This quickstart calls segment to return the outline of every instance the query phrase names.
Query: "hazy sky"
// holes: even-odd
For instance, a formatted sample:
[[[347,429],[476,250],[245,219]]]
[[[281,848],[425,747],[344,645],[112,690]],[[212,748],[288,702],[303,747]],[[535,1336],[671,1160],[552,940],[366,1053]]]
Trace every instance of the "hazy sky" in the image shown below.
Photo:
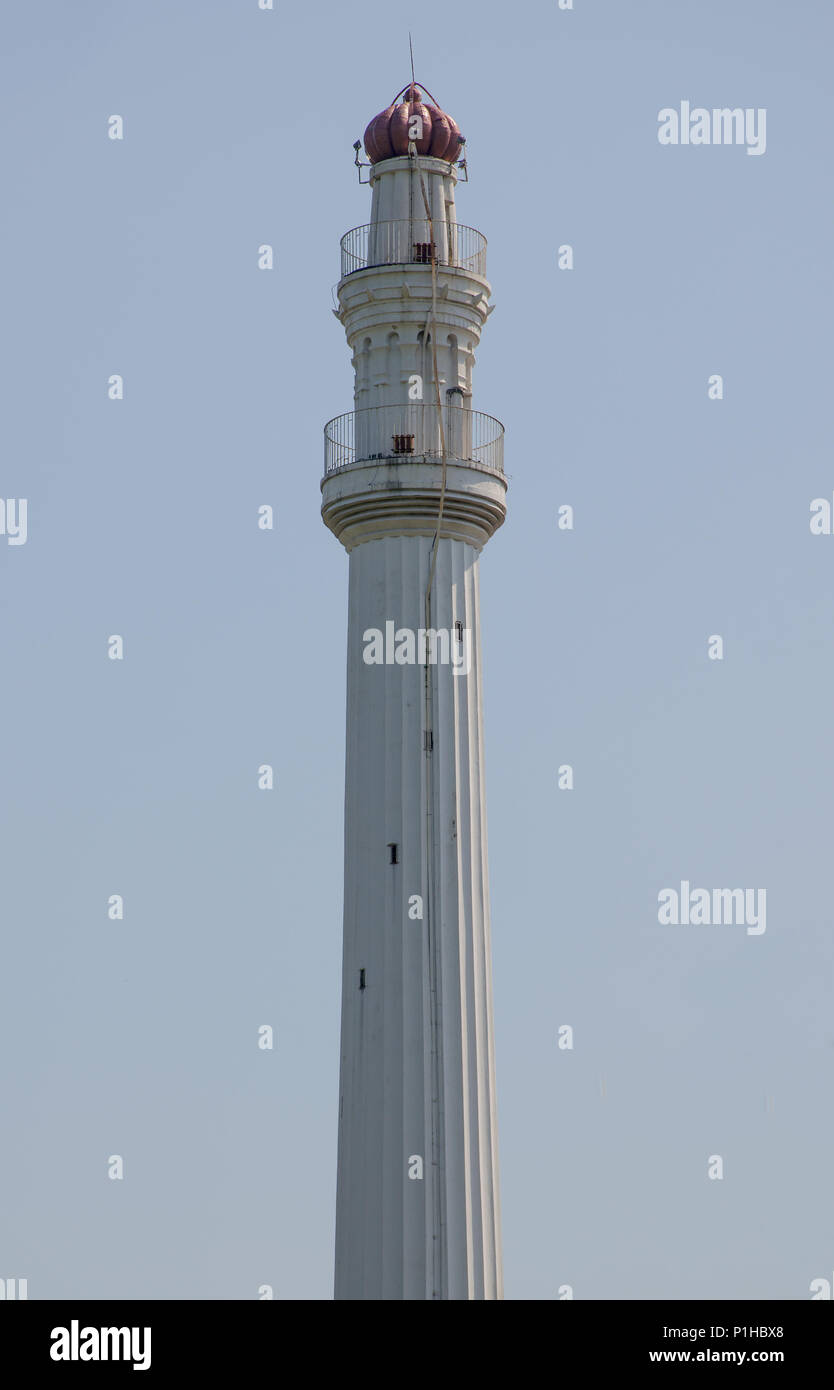
[[[319,520],[323,423],[352,406],[350,354],[331,310],[342,233],[370,218],[370,190],[358,185],[351,144],[408,79],[408,28],[414,33],[416,72],[465,132],[471,181],[458,189],[458,219],[486,234],[495,305],[479,351],[472,405],[505,422],[509,516],[481,560],[497,1063],[506,1297],[552,1299],[568,1284],[577,1298],[808,1298],[810,1281],[834,1271],[832,929],[834,538],[809,533],[810,501],[834,494],[831,441],[832,11],[818,0],[597,0],[449,3],[422,23],[390,0],[259,6],[256,0],[53,0],[4,7],[0,67],[4,163],[1,496],[29,500],[26,544],[0,543],[3,675],[0,1278],[28,1277],[30,1298],[254,1298],[331,1297],[339,1050],[347,556]],[[767,151],[658,144],[658,111],[681,105],[767,109]],[[766,889],[767,929],[660,925],[656,895],[685,879],[694,887]],[[257,508],[275,506],[276,530],[258,530]],[[575,530],[557,529],[559,505],[575,507]],[[558,790],[559,765],[574,767],[575,790]],[[258,790],[257,769],[275,767],[274,791]],[[111,374],[124,375],[124,400],[107,399]],[[107,659],[110,635],[124,637],[124,661]],[[110,895],[124,895],[124,920],[108,919]],[[263,243],[275,247],[272,272],[256,267]],[[557,269],[562,244],[574,247],[574,271]],[[724,400],[707,398],[711,375],[723,375]],[[275,1028],[274,1050],[257,1047],[262,1024]],[[124,140],[107,138],[111,115],[123,116]],[[724,660],[708,659],[710,636],[723,636]],[[557,1046],[562,1024],[574,1028],[573,1051]],[[110,1156],[123,1157],[124,1179],[108,1178]],[[710,1156],[723,1157],[723,1180],[708,1178]]]

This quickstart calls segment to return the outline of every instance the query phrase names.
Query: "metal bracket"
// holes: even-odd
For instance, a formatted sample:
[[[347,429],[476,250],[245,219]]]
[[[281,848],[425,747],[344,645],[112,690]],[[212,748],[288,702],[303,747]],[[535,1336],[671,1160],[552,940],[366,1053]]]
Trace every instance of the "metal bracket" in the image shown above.
[[[355,158],[355,162],[358,172],[358,179],[360,184],[370,184],[370,179],[362,179],[362,168],[372,168],[372,163],[365,161],[361,161],[359,155],[362,147],[361,142],[357,140],[354,144]]]

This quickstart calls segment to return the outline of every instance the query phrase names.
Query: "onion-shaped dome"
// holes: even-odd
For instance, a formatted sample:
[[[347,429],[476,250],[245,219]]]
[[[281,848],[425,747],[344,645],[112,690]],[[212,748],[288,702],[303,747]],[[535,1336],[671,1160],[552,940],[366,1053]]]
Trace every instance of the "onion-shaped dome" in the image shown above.
[[[412,83],[394,98],[394,102],[371,121],[365,131],[364,140],[365,151],[372,163],[386,159],[408,154],[409,130],[414,116],[420,117],[422,124],[422,136],[414,142],[418,153],[456,163],[461,153],[461,138],[459,129],[453,118],[440,109],[433,97],[429,103],[421,100],[421,92],[432,97],[421,84]]]

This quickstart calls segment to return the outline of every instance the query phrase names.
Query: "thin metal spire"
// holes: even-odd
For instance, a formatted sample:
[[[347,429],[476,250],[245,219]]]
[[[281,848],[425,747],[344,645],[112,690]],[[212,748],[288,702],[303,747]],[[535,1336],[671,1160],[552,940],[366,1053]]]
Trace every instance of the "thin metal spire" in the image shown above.
[[[411,63],[412,83],[413,85],[415,81],[413,46],[411,33],[409,31],[409,43]]]

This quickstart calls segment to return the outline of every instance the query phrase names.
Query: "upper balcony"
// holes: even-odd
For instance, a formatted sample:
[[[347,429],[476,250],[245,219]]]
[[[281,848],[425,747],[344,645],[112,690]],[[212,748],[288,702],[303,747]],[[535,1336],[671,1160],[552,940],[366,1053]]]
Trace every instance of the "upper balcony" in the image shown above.
[[[359,270],[388,265],[431,265],[433,256],[439,266],[461,269],[482,278],[486,277],[486,239],[478,230],[455,223],[440,220],[433,223],[434,241],[428,221],[423,217],[379,222],[356,227],[341,238],[341,271],[342,279]]]

